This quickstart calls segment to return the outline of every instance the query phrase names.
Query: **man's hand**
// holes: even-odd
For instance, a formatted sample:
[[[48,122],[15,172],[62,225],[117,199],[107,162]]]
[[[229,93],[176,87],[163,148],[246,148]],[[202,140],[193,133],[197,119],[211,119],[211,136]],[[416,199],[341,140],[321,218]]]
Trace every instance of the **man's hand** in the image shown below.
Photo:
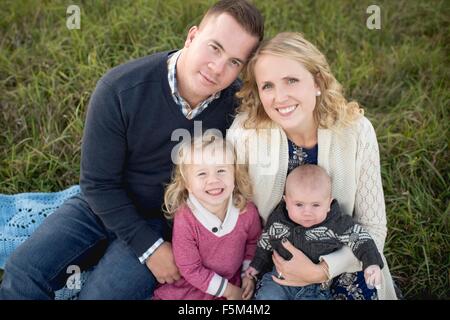
[[[146,264],[159,283],[163,284],[168,283],[170,284],[180,279],[180,274],[175,262],[172,250],[172,245],[168,242],[163,242],[152,254],[146,261]]]
[[[364,275],[366,283],[369,289],[373,289],[374,287],[377,289],[381,289],[381,270],[379,266],[377,265],[369,265],[364,271]]]
[[[223,295],[227,300],[242,300],[243,290],[240,288],[228,282],[227,286]]]
[[[243,288],[242,299],[245,300],[249,300],[252,298],[255,287],[255,279],[252,277],[245,276],[242,280],[242,290]]]

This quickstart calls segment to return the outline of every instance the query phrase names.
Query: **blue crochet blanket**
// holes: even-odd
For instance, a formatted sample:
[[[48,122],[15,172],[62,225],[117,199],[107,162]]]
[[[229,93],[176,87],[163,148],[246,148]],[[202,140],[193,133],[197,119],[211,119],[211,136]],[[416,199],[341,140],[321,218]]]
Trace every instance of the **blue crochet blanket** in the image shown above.
[[[26,240],[48,215],[52,214],[64,201],[80,192],[80,188],[76,185],[62,191],[53,193],[24,193],[12,195],[4,195],[0,194],[0,269],[3,269],[6,261],[9,256],[20,244]],[[56,299],[71,299],[76,298],[76,291],[65,288],[56,293]],[[82,282],[84,280],[82,275]]]

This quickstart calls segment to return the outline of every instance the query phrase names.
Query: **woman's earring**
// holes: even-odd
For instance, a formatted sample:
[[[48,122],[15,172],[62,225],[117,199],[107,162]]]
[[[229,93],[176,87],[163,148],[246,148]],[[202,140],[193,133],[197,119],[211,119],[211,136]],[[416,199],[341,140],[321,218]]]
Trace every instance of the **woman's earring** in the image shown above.
[[[321,91],[319,89],[316,93],[316,96],[320,96],[321,95]]]

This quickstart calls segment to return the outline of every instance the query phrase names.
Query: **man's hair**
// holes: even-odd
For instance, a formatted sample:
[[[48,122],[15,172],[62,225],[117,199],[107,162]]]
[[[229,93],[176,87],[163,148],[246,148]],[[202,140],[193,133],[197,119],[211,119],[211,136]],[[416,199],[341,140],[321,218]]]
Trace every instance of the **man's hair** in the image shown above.
[[[246,0],[221,0],[215,4],[206,12],[201,21],[200,26],[208,19],[212,17],[217,16],[223,13],[229,14],[231,16],[250,34],[257,37],[262,42],[264,35],[264,20],[260,12],[253,4]]]

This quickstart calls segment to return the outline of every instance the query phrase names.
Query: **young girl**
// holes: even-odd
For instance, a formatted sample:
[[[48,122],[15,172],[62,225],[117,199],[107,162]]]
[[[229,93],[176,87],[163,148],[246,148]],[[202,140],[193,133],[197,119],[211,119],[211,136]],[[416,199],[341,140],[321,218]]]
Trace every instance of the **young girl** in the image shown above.
[[[198,300],[225,299],[250,299],[254,289],[253,279],[246,277],[241,278],[253,257],[256,249],[256,243],[261,232],[261,223],[256,207],[249,201],[251,194],[251,186],[246,168],[236,163],[236,156],[232,147],[217,135],[205,135],[182,145],[178,151],[173,179],[166,190],[164,199],[168,218],[174,218],[172,245],[176,264],[183,278],[172,284],[164,284],[155,290],[153,299],[168,299],[172,300],[189,299]]]

